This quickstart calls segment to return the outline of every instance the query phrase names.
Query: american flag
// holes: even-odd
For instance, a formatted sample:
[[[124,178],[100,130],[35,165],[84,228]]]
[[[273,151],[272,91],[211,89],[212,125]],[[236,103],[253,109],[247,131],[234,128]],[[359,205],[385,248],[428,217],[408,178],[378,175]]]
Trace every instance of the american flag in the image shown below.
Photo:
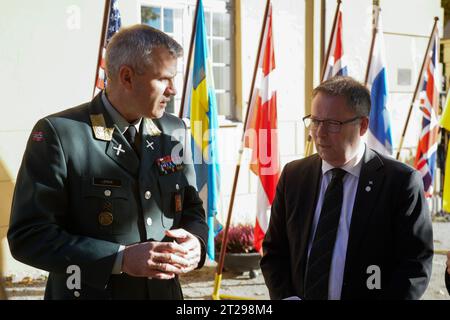
[[[107,25],[106,34],[102,48],[102,52],[100,61],[97,67],[98,71],[97,73],[97,77],[94,90],[94,96],[99,92],[104,89],[106,84],[105,63],[105,59],[106,47],[113,35],[118,32],[121,26],[121,17],[120,12],[118,6],[118,0],[110,0],[110,6],[108,18],[106,25]]]
[[[432,37],[432,42],[429,51],[427,53],[424,71],[422,76],[419,95],[419,107],[423,114],[422,121],[422,128],[419,140],[415,162],[416,169],[421,173],[423,180],[425,192],[428,197],[431,197],[433,190],[433,180],[436,163],[436,154],[438,142],[438,135],[439,127],[438,116],[439,86],[441,82],[438,70],[439,56],[439,37],[438,30],[436,27]]]

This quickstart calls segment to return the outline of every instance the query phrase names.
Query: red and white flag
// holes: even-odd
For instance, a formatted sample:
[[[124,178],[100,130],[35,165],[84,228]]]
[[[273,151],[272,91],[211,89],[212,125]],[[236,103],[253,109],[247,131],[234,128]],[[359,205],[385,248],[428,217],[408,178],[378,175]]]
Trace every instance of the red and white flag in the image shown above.
[[[250,168],[257,177],[257,206],[256,221],[254,237],[254,244],[256,249],[261,252],[262,243],[269,224],[271,206],[274,199],[280,171],[277,131],[277,111],[276,92],[274,88],[274,79],[275,61],[272,32],[272,7],[270,3],[267,21],[263,35],[263,39],[259,56],[257,76],[254,89],[249,107],[250,109],[246,128],[245,147],[252,149],[252,155]]]
[[[342,12],[339,7],[337,14],[336,25],[334,29],[334,33],[330,35],[331,39],[330,47],[330,54],[326,63],[326,68],[324,76],[323,81],[330,79],[335,76],[347,76],[348,74],[347,66],[345,62],[345,58],[343,48],[343,33]]]

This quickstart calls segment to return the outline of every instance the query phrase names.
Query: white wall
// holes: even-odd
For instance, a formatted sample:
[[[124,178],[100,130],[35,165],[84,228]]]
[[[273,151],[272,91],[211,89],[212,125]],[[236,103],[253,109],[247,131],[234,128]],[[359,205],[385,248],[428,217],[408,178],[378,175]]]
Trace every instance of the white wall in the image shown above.
[[[343,41],[344,58],[347,63],[349,75],[360,81],[364,80],[365,73],[370,46],[372,22],[372,0],[343,0],[341,6],[342,15]],[[325,45],[327,48],[337,4],[336,0],[326,0],[326,39]]]
[[[434,22],[435,15],[440,18],[438,25],[441,37],[443,33],[443,11],[440,6],[440,1],[406,0],[380,0],[382,10],[386,47],[386,53],[390,100],[388,107],[392,118],[394,147],[398,147],[412,97],[417,81],[428,41]],[[401,156],[408,157],[415,156],[415,149],[417,145],[421,128],[420,125],[422,116],[418,108],[414,108],[403,146],[411,149],[403,151]],[[398,85],[398,69],[411,69],[411,81],[409,85]]]

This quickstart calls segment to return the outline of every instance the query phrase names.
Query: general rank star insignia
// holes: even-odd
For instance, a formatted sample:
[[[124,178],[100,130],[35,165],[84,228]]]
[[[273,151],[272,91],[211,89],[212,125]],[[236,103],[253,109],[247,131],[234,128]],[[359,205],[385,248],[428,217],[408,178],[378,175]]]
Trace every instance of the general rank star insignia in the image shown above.
[[[122,149],[122,144],[119,144],[118,147],[113,147],[114,150],[117,150],[116,155],[119,156],[121,152],[125,153],[125,150]]]
[[[147,146],[145,147],[149,148],[149,147],[153,150],[154,150],[153,143],[155,142],[150,142],[147,140],[146,139]]]

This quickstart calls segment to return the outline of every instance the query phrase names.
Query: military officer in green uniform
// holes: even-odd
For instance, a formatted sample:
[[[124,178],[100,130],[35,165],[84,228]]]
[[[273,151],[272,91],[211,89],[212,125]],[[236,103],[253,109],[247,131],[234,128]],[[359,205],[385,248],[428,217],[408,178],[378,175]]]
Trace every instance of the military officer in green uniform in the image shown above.
[[[50,271],[45,294],[46,299],[182,299],[182,293],[177,276],[204,265],[207,226],[201,200],[195,187],[195,177],[186,142],[187,132],[185,124],[180,119],[165,112],[166,104],[176,92],[174,80],[178,58],[182,55],[182,48],[177,42],[162,32],[144,25],[138,25],[123,29],[113,36],[106,50],[107,87],[90,102],[41,119],[32,130],[17,179],[8,234],[10,249],[16,259],[32,266]]]

